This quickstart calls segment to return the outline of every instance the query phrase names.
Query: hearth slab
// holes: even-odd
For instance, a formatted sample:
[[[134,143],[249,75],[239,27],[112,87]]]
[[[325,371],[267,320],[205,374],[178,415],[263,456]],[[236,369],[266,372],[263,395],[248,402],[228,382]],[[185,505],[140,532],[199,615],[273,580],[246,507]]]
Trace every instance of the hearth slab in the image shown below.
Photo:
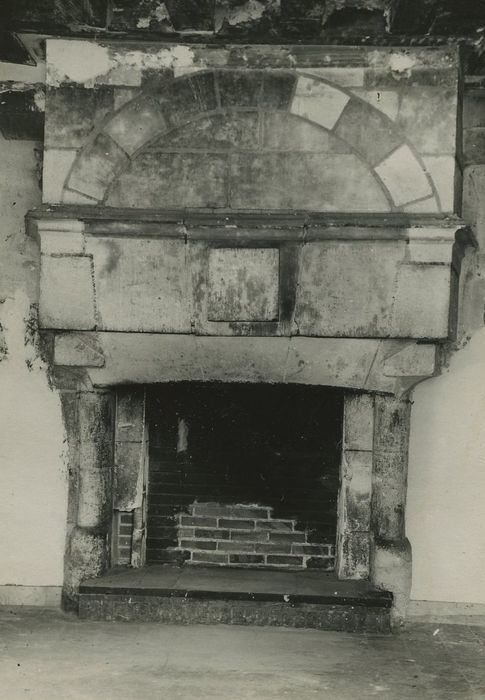
[[[390,630],[390,609],[392,605],[392,596],[389,592],[378,590],[366,581],[338,581],[335,575],[314,571],[289,572],[153,565],[140,569],[115,569],[100,578],[84,582],[80,587],[79,616],[84,619],[155,621],[176,624],[228,624],[265,625],[353,631],[386,632]]]
[[[101,577],[83,582],[80,587],[80,593],[88,593],[152,595],[171,597],[253,600],[281,600],[288,597],[299,602],[361,605],[387,607],[392,606],[392,595],[373,586],[367,580],[339,581],[335,574],[318,571],[282,571],[251,569],[232,569],[221,567],[177,566],[165,564],[161,565],[150,565],[140,569],[114,568]]]

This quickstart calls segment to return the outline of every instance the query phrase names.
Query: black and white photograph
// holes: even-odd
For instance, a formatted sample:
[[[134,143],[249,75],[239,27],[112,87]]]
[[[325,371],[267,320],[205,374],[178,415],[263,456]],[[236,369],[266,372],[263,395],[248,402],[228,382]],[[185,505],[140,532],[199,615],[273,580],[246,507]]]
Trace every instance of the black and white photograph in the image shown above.
[[[0,0],[0,699],[16,700],[485,700],[485,0]]]

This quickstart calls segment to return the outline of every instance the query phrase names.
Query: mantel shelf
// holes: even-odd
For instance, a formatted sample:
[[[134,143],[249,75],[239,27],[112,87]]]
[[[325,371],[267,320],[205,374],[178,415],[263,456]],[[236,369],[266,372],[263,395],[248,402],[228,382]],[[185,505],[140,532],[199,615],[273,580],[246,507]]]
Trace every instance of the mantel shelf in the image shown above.
[[[456,216],[416,215],[397,213],[330,213],[291,211],[257,211],[236,213],[222,210],[140,209],[53,205],[45,205],[30,211],[27,217],[28,229],[31,234],[35,234],[37,229],[49,228],[49,221],[57,230],[70,231],[69,222],[79,222],[72,228],[77,231],[80,223],[84,232],[91,235],[106,235],[148,237],[168,237],[202,239],[220,239],[222,234],[225,239],[252,240],[287,240],[336,239],[354,240],[408,239],[408,229],[426,229],[434,231],[433,238],[440,238],[435,231],[442,231],[444,239],[451,240],[457,231],[461,243],[475,245],[474,236],[463,220]]]

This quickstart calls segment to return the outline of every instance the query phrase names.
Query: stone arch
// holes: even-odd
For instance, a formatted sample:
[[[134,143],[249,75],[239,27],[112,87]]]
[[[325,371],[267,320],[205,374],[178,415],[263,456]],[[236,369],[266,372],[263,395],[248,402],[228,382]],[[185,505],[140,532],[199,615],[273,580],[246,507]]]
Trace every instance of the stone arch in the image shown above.
[[[404,210],[415,203],[432,202],[431,211],[441,211],[439,199],[433,182],[416,151],[389,117],[345,88],[304,70],[293,72],[286,70],[224,70],[197,70],[174,79],[158,92],[141,93],[109,117],[78,154],[64,183],[63,198],[64,203],[81,199],[87,204],[103,204],[115,180],[126,170],[137,155],[152,142],[203,117],[253,109],[286,113],[317,127],[343,142],[369,170],[389,204],[387,210]],[[366,123],[365,132],[359,127]]]

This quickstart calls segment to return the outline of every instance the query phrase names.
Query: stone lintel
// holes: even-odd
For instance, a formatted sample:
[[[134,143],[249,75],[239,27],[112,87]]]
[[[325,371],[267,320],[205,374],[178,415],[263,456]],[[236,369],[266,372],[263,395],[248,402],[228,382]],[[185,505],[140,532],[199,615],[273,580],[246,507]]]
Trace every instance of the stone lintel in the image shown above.
[[[228,337],[167,334],[99,332],[82,334],[83,342],[93,335],[96,340],[96,350],[105,357],[103,366],[85,366],[92,385],[99,387],[127,384],[142,384],[173,381],[217,381],[315,384],[394,394],[401,394],[408,378],[414,383],[434,373],[434,345],[415,343],[411,341],[366,339],[282,337]],[[409,366],[403,361],[391,370],[385,360],[408,347],[416,364]],[[426,369],[426,375],[416,376]],[[70,355],[72,361],[77,361],[74,355]],[[80,352],[79,361],[83,359]]]

